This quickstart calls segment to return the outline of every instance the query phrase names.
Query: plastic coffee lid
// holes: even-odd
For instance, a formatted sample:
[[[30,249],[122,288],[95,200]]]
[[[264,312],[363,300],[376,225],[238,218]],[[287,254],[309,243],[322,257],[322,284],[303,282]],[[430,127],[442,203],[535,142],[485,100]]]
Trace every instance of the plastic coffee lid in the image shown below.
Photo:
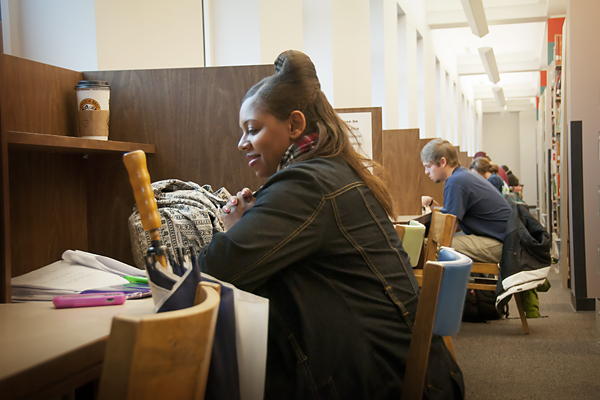
[[[91,80],[81,80],[83,81],[79,81],[75,89],[110,89],[110,87],[107,81]]]

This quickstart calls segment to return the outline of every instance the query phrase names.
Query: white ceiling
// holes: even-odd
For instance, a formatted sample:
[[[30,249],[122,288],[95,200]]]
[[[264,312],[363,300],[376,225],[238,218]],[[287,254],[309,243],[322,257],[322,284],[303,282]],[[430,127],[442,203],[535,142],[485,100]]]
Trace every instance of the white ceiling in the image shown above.
[[[465,14],[460,0],[422,0],[427,24],[433,32],[433,39],[437,46],[454,65],[449,66],[459,75],[463,91],[475,100],[482,99],[483,112],[498,112],[502,110],[495,100],[492,91],[493,84],[485,74],[478,48],[492,46],[500,75],[500,80],[496,85],[503,88],[508,111],[518,111],[535,107],[535,96],[539,95],[539,71],[547,67],[547,19],[551,17],[565,17],[567,0],[482,0],[490,32],[482,38],[476,37],[468,26]]]

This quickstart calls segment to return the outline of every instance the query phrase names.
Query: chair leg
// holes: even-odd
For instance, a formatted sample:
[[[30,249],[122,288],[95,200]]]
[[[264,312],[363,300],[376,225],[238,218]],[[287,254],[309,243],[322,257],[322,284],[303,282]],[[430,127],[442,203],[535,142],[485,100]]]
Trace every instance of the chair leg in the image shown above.
[[[513,296],[517,305],[517,307],[521,320],[522,324],[525,334],[529,334],[530,332],[528,325],[527,319],[524,311],[520,295],[520,293],[515,293]]]
[[[455,361],[456,361],[456,357],[454,349],[452,340],[450,336],[443,336],[443,339],[447,347],[451,353]]]

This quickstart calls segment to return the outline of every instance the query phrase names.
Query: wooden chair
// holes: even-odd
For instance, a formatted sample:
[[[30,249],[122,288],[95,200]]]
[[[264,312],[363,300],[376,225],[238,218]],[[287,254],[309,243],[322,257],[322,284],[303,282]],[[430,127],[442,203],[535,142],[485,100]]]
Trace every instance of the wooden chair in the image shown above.
[[[443,214],[436,209],[431,215],[430,228],[426,246],[424,246],[417,268],[412,269],[420,287],[422,287],[423,279],[423,265],[429,262],[438,260],[438,255],[442,247],[451,247],[453,237],[456,230],[457,222],[456,216],[449,214]],[[456,360],[454,348],[450,336],[444,336],[444,342]]]
[[[454,234],[456,230],[457,220],[455,216],[450,214],[442,214],[436,210],[432,215],[429,235],[427,245],[424,251],[423,260],[419,263],[436,260],[438,249],[441,246],[451,247]],[[471,271],[473,273],[492,274],[494,278],[475,278],[469,284],[467,288],[470,289],[496,291],[497,280],[499,273],[499,264],[474,262]],[[530,333],[527,320],[519,294],[514,296],[525,335]],[[422,270],[418,269],[413,269],[420,287],[422,284]],[[444,338],[449,349],[454,353],[450,338]]]
[[[456,334],[460,328],[468,280],[472,262],[468,257],[449,248],[441,248],[438,262],[428,261],[423,270],[423,283],[419,298],[412,337],[410,345],[401,399],[406,400],[422,399],[432,335],[434,334],[446,337]]]
[[[217,316],[220,300],[220,285],[202,282],[197,289],[195,306],[186,309],[143,316],[118,316],[114,318],[106,350],[99,390],[99,399],[111,400],[116,399],[138,400],[165,399],[204,399]]]
[[[410,257],[410,263],[413,268],[417,266],[419,261],[420,255],[422,251],[423,244],[426,228],[424,225],[416,221],[409,221],[409,225],[395,224],[396,231],[402,240],[402,244],[404,249]]]
[[[422,284],[422,273],[423,275],[422,266],[428,261],[436,261],[441,247],[451,247],[454,234],[456,230],[457,222],[456,216],[449,214],[444,214],[435,209],[431,216],[430,228],[426,246],[423,247],[423,252],[420,258],[418,267],[414,271],[414,272],[420,287]]]
[[[474,277],[473,282],[469,282],[467,289],[496,291],[500,269],[499,264],[491,263],[482,263],[474,262],[472,266],[471,272],[492,275],[492,278],[480,278]],[[513,296],[515,300],[525,335],[530,333],[530,332],[526,316],[523,307],[520,294],[516,292]]]

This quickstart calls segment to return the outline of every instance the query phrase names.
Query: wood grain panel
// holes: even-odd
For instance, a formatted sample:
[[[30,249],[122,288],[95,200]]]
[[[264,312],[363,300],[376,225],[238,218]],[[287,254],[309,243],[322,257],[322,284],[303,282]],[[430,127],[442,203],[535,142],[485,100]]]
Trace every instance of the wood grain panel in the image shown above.
[[[157,153],[148,156],[148,166],[152,181],[174,178],[182,180],[211,185],[214,190],[224,187],[233,194],[247,186],[255,190],[264,183],[264,179],[257,178],[248,166],[245,155],[236,147],[242,132],[239,126],[239,108],[246,91],[263,78],[274,73],[274,67],[269,65],[255,66],[169,69],[161,70],[115,71],[84,72],[85,79],[107,80],[111,86],[111,118],[108,138],[112,140],[155,144]],[[122,162],[117,159],[98,159],[90,156],[90,164],[88,181],[99,183],[88,187],[89,210],[88,217],[90,251],[101,253],[128,263],[133,263],[127,221],[134,204],[134,197]],[[111,221],[107,221],[106,215],[110,215]],[[103,234],[108,230],[112,235]]]
[[[14,155],[9,149],[8,131],[28,131],[43,134],[76,136],[77,131],[75,86],[84,75],[80,72],[68,70],[12,56],[0,54],[0,129],[2,140],[2,223],[3,227],[0,290],[0,301],[10,301],[10,278],[35,269],[59,258],[65,243],[86,245],[85,220],[83,230],[79,231],[70,224],[84,214],[79,212],[77,206],[72,208],[69,200],[57,199],[62,195],[68,196],[72,194],[85,205],[85,199],[75,195],[81,188],[79,179],[75,179],[75,186],[59,183],[56,179],[62,174],[61,169],[67,169],[68,162],[56,157],[34,156],[19,153]],[[77,166],[71,166],[73,172],[77,170]],[[58,216],[66,210],[64,218]],[[67,173],[66,178],[70,179],[72,174]],[[50,161],[47,166],[43,160]]]
[[[405,129],[403,130],[384,130],[382,134],[382,155],[383,165],[387,172],[387,180],[389,190],[394,202],[394,211],[396,215],[421,215],[421,198],[422,192],[419,187],[420,175],[423,175],[423,166],[421,162],[418,150],[420,146],[418,129]]]
[[[87,196],[89,206],[87,216],[89,230],[88,245],[91,252],[117,259],[130,265],[134,265],[128,226],[128,219],[132,212],[135,202],[127,171],[123,165],[122,156],[111,156],[89,155],[87,171],[87,181],[96,183],[92,185],[88,185]],[[153,155],[148,155],[148,162],[151,163]]]
[[[467,152],[465,151],[459,151],[458,155],[460,163],[460,165],[466,167],[464,168],[469,168],[470,164],[470,157],[469,157]]]
[[[247,185],[257,189],[264,181],[255,177],[253,171],[249,168],[244,154],[236,148],[241,132],[238,122],[241,101],[247,90],[265,76],[271,75],[274,71],[273,66],[258,66],[205,68],[193,68],[154,70],[84,72],[86,79],[107,80],[111,86],[111,116],[109,136],[111,140],[150,143],[156,145],[156,153],[149,161],[150,172],[153,181],[171,178],[194,181],[200,184],[209,184],[216,188],[224,186],[231,191],[236,191]]]
[[[62,253],[68,249],[87,250],[86,198],[85,193],[86,183],[81,172],[85,167],[83,155],[71,155],[14,151],[9,154],[10,183],[11,261],[13,278],[61,259]]]
[[[3,130],[12,131],[32,132],[46,134],[73,136],[77,136],[77,105],[75,87],[78,82],[84,78],[82,73],[7,55],[3,55],[3,67],[0,73],[0,94],[3,106],[1,110]]]
[[[443,199],[444,183],[435,183],[425,174],[423,168],[423,173],[419,175],[420,180],[418,186],[420,189],[422,195],[427,195],[433,197],[439,204],[443,206]],[[429,139],[420,139],[419,141],[420,145],[418,151],[420,155],[422,148],[433,139],[427,138]]]
[[[334,110],[338,113],[358,113],[367,112],[371,113],[372,137],[373,160],[383,165],[382,150],[382,107],[360,107],[358,108],[337,108]]]

